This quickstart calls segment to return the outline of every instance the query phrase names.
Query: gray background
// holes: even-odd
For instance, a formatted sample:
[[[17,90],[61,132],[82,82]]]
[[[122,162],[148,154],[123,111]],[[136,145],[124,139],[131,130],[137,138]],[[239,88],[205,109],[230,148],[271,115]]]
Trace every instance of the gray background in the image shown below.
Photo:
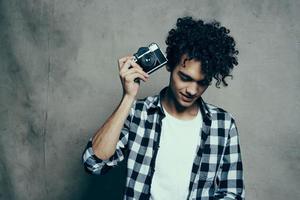
[[[239,129],[245,173],[246,197],[251,200],[265,200],[300,199],[299,180],[300,176],[299,153],[300,71],[299,67],[300,37],[299,15],[300,4],[298,0],[263,0],[241,1],[234,0],[178,1],[171,0],[157,1],[51,0],[0,0],[0,131],[0,199],[26,200],[55,199],[120,199],[124,177],[124,164],[102,177],[89,176],[85,173],[81,164],[81,154],[88,139],[101,125],[120,101],[121,89],[117,67],[117,59],[121,57],[135,52],[139,47],[155,41],[165,50],[164,41],[169,29],[173,27],[177,18],[186,15],[192,15],[198,18],[209,19],[215,18],[230,29],[237,42],[240,51],[239,64],[233,73],[234,79],[229,81],[229,87],[220,89],[212,87],[205,93],[204,100],[222,107],[234,115]],[[169,81],[167,70],[163,69],[151,76],[147,84],[143,84],[138,97],[156,94]]]

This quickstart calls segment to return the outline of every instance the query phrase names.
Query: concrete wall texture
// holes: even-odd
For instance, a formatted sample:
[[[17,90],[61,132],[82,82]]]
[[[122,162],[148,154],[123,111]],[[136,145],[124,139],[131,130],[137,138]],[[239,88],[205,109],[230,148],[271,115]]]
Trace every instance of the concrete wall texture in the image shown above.
[[[121,97],[121,86],[118,75],[117,58],[136,52],[137,48],[153,41],[158,43],[164,51],[167,31],[173,27],[177,18],[186,15],[204,19],[216,19],[231,30],[240,51],[239,64],[233,72],[234,79],[229,81],[229,87],[218,89],[212,87],[203,95],[206,101],[224,108],[235,116],[239,130],[245,171],[246,197],[251,200],[265,200],[300,199],[300,164],[300,131],[299,117],[300,109],[300,71],[299,67],[300,39],[300,1],[296,0],[239,0],[193,0],[189,1],[169,0],[159,1],[129,0],[125,1],[83,0],[0,0],[0,176],[0,199],[24,200],[107,199],[120,199],[125,176],[124,163],[103,177],[90,176],[85,173],[81,164],[81,154],[88,140],[117,106]],[[168,83],[168,72],[163,69],[152,75],[148,83],[142,85],[139,97],[155,94]]]

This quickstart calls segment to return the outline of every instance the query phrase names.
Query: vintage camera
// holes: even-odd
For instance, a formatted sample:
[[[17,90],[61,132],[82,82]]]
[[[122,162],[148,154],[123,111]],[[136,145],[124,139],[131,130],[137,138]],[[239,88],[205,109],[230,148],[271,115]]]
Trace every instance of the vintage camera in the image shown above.
[[[167,63],[167,59],[166,58],[156,43],[152,43],[147,47],[140,47],[137,52],[137,53],[134,54],[134,58],[133,60],[143,68],[143,70],[149,74],[153,73],[155,71],[160,68]]]

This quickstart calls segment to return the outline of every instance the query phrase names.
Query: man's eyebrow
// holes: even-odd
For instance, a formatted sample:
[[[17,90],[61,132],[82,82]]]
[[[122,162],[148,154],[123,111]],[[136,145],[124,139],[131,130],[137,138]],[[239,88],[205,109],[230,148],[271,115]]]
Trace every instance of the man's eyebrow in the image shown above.
[[[182,76],[183,76],[188,79],[192,81],[195,81],[192,77],[187,74],[183,73],[185,72],[179,71],[177,72]],[[206,80],[204,79],[206,78],[202,79],[196,82],[201,83]]]
[[[179,71],[178,72],[180,75],[185,77],[186,78],[191,79],[189,80],[194,80],[192,77],[187,74],[183,73],[185,72]]]

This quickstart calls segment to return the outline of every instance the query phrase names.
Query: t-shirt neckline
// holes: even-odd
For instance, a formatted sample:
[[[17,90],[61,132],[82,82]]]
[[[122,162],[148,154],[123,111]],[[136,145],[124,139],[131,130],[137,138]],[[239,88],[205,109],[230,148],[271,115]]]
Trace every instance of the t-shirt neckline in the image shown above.
[[[179,123],[192,123],[198,121],[200,118],[201,120],[201,112],[199,107],[198,106],[198,111],[196,116],[191,119],[185,120],[179,119],[175,117],[166,111],[165,107],[162,104],[162,107],[167,118],[169,118],[171,120],[175,121]]]

